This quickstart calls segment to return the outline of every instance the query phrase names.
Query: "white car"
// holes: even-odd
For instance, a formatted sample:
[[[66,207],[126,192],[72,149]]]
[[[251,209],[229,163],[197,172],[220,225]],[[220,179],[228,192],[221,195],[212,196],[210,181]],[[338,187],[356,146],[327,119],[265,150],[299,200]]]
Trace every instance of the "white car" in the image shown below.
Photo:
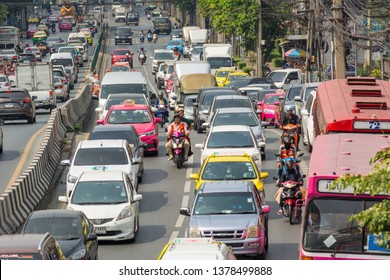
[[[161,63],[158,68],[158,69],[155,74],[155,81],[157,85],[157,88],[160,89],[164,86],[165,78],[165,72],[166,66],[165,68],[165,63]]]
[[[204,143],[195,145],[196,148],[201,150],[201,166],[204,160],[209,156],[213,154],[218,155],[242,155],[246,153],[251,156],[259,168],[261,167],[261,151],[259,146],[261,141],[257,142],[255,137],[250,127],[242,125],[224,125],[211,127],[209,134],[205,138]]]
[[[133,156],[130,148],[126,140],[84,140],[79,143],[72,161],[66,160],[61,161],[61,165],[66,166],[70,166],[67,176],[67,191],[66,193],[69,197],[76,181],[81,174],[86,171],[106,171],[117,170],[125,172],[131,179],[132,185],[138,188],[138,174],[143,171],[140,169],[141,159]]]
[[[68,100],[69,98],[68,88],[68,84],[64,84],[59,76],[54,76],[53,79],[54,86],[57,99],[59,99],[64,102]]]
[[[301,111],[302,121],[301,119],[302,124],[301,131],[303,144],[308,146],[309,153],[310,152],[311,152],[313,148],[315,138],[314,131],[314,119],[313,117],[314,113],[314,109],[316,102],[316,90],[315,92],[314,90],[310,92],[306,102],[305,106]]]
[[[84,62],[87,62],[88,60],[88,55],[86,49],[84,47],[83,43],[79,40],[71,40],[66,43],[67,46],[72,46],[76,48],[81,55]]]
[[[93,224],[99,240],[112,240],[116,241],[123,240],[134,240],[139,227],[139,201],[142,200],[142,195],[138,194],[133,186],[126,173],[118,171],[99,171],[95,172],[89,171],[81,174],[75,185],[74,190],[69,198],[66,196],[60,196],[59,201],[67,204],[67,209],[72,209],[78,211],[82,211]]]
[[[154,53],[153,57],[149,57],[152,59],[152,74],[154,74],[157,72],[159,65],[160,64],[164,62],[171,61],[175,61],[174,53],[173,50],[167,49],[157,49],[153,51],[155,52]]]
[[[42,62],[42,56],[41,52],[38,47],[29,47],[29,49],[28,47],[26,51],[25,49],[25,53],[31,53],[35,54],[37,61]]]
[[[126,9],[121,7],[121,8],[116,9],[115,20],[115,22],[126,22]]]
[[[7,75],[0,75],[0,88],[10,89],[10,82]]]
[[[113,2],[112,5],[112,15],[114,18],[116,14],[116,10],[121,7],[121,3],[119,2]]]

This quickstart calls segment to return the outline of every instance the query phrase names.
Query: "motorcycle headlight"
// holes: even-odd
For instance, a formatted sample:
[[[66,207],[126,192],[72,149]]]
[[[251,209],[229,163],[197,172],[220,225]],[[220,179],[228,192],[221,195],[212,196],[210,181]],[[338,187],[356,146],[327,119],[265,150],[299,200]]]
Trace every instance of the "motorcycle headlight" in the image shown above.
[[[264,109],[263,112],[269,114],[273,114],[276,112],[274,110],[270,109]]]
[[[77,181],[78,177],[77,176],[69,175],[68,178],[68,182],[73,184],[74,183]]]
[[[201,236],[200,230],[197,228],[190,228],[189,233],[189,238],[200,238]]]
[[[258,227],[259,226],[252,226],[247,229],[247,233],[246,237],[249,238],[256,238],[260,236],[260,231]]]
[[[74,253],[70,256],[69,255],[68,260],[77,260],[84,259],[86,254],[86,249],[83,249],[79,250]]]
[[[148,132],[147,132],[141,135],[142,136],[151,136],[156,134],[155,130],[153,130]]]
[[[131,211],[130,206],[126,206],[121,212],[118,216],[116,220],[118,221],[129,217],[131,216]]]

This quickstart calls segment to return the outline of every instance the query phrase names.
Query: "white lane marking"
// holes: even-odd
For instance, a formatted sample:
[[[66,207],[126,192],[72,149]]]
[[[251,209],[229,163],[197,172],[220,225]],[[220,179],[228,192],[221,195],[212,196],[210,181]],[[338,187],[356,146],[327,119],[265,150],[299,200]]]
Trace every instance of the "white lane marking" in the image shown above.
[[[147,72],[145,64],[143,66],[145,73],[145,75],[144,75],[146,79],[148,84],[149,84],[150,88],[153,92],[155,95],[156,93],[152,83],[150,81],[147,74],[146,74]]]
[[[188,159],[188,164],[193,164],[194,158],[193,156]]]
[[[182,225],[184,221],[184,217],[183,215],[179,215],[179,216],[175,225],[176,228],[181,228]]]
[[[187,207],[188,206],[189,196],[190,195],[184,195],[182,201],[182,206],[180,207]]]
[[[179,233],[179,231],[173,231],[169,239],[169,242],[173,241],[176,237],[177,239],[177,237]]]
[[[186,172],[186,179],[190,178],[190,176],[193,172],[193,169],[192,168],[188,168]]]
[[[191,181],[186,181],[184,187],[184,193],[189,193],[190,191],[191,185]]]

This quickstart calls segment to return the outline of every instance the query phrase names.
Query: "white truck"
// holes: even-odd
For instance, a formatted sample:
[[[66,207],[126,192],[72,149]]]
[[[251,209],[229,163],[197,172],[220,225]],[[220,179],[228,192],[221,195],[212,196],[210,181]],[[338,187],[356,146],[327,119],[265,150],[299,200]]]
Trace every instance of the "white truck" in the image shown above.
[[[182,28],[183,38],[184,43],[183,52],[183,56],[185,57],[189,57],[190,46],[189,37],[189,31],[192,30],[200,29],[200,27],[198,26],[186,26]]]
[[[232,67],[233,65],[232,52],[232,45],[230,44],[204,44],[203,47],[203,51],[202,60],[209,63],[211,67],[211,74],[214,74],[217,69],[223,67]]]
[[[288,69],[282,69],[274,70],[266,77],[273,80],[275,85],[279,88],[282,89],[286,90],[293,84],[302,84],[304,80],[304,77],[300,69],[286,68]]]
[[[190,46],[191,48],[196,45],[202,45],[207,43],[208,35],[208,30],[206,29],[191,29],[193,30],[189,30],[189,38]]]
[[[49,63],[32,63],[28,64],[18,64],[16,67],[15,76],[15,80],[17,87],[26,88],[29,92],[31,96],[38,96],[34,101],[36,109],[43,109],[51,111],[52,109],[56,108],[56,101],[57,97],[54,89],[52,65]]]

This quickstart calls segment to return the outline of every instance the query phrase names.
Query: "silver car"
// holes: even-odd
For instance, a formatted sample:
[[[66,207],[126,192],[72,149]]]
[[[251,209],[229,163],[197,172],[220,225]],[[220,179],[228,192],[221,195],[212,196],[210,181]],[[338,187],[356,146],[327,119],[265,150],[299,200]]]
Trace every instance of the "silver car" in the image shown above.
[[[186,237],[195,238],[213,238],[217,241],[222,242],[232,247],[234,254],[239,255],[249,255],[258,257],[264,260],[268,245],[268,214],[271,208],[267,205],[264,205],[259,193],[252,181],[224,181],[222,182],[206,182],[201,185],[196,195],[192,209],[188,208],[180,208],[180,214],[190,216],[189,224],[185,233]]]
[[[1,127],[0,128],[0,153],[4,152],[3,151],[3,131]]]
[[[10,82],[7,75],[0,75],[0,88],[2,88],[9,89],[10,87]]]

